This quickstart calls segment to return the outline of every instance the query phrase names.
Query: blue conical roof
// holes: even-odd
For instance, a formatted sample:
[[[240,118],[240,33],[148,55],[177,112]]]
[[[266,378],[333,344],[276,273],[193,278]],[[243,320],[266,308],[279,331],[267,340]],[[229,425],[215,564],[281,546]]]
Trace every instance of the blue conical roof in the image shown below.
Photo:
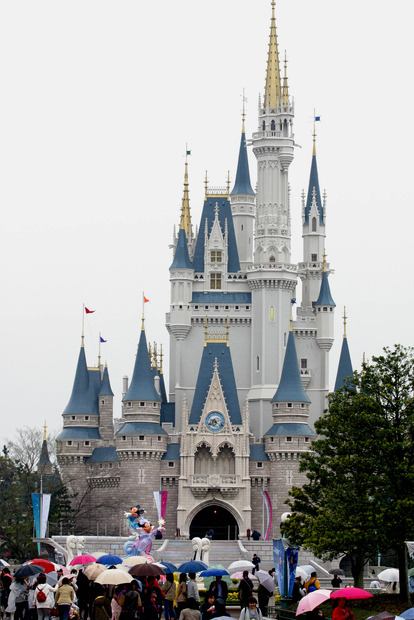
[[[107,366],[105,366],[103,375],[101,387],[99,392],[99,396],[103,396],[106,395],[110,396],[114,396],[111,386],[109,378],[109,374]]]
[[[174,259],[170,267],[170,270],[175,269],[180,269],[184,268],[189,269],[193,269],[193,266],[189,257],[187,241],[186,234],[184,229],[180,229],[179,233],[175,252]]]
[[[316,306],[330,306],[337,307],[331,295],[327,272],[325,270],[322,275],[321,287],[318,298],[315,303]]]
[[[353,376],[353,369],[349,349],[347,339],[345,336],[343,340],[339,362],[338,367],[334,390],[336,392],[347,384],[347,379]]]
[[[271,402],[300,402],[309,403],[311,402],[304,389],[301,380],[293,332],[290,330],[279,386]]]
[[[248,161],[245,132],[242,130],[239,153],[238,164],[235,183],[233,190],[232,189],[231,195],[243,194],[254,195],[254,192],[251,186]]]
[[[138,346],[132,379],[128,390],[123,399],[123,401],[160,401],[160,397],[155,388],[153,380],[148,352],[145,330],[142,329]]]
[[[84,347],[82,346],[80,350],[76,372],[71,396],[68,404],[63,413],[64,414],[97,414],[97,406],[96,397],[94,402],[93,396],[94,392],[92,388],[90,391],[90,374],[87,367]]]
[[[227,271],[230,273],[237,273],[240,269],[240,265],[230,201],[224,196],[215,197],[207,196],[204,203],[193,260],[193,267],[196,273],[204,273],[205,232],[206,220],[207,222],[207,232],[210,236],[215,219],[215,205],[218,204],[218,217],[221,229],[224,235],[226,219],[227,220],[228,240],[228,260]]]
[[[230,350],[226,343],[208,342],[204,347],[191,410],[189,421],[190,424],[197,424],[200,420],[204,406],[210,387],[214,371],[215,359],[217,359],[219,376],[230,419],[233,424],[241,424],[242,422]]]
[[[313,199],[313,191],[315,188],[315,197],[320,216],[320,224],[323,225],[325,224],[324,219],[324,210],[320,192],[318,174],[317,163],[316,159],[316,155],[314,152],[312,159],[308,191],[306,204],[305,209],[305,225],[309,224],[309,215]]]

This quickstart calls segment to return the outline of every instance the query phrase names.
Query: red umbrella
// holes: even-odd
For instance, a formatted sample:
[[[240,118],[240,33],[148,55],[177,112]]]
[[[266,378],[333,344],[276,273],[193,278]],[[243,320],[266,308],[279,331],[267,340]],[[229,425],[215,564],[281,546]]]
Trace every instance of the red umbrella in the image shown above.
[[[48,573],[49,573],[56,570],[55,565],[55,564],[47,560],[41,558],[37,558],[32,560],[31,560],[27,563],[29,564],[39,566],[43,569],[43,572]]]
[[[346,588],[341,588],[331,592],[330,598],[336,598],[357,599],[363,599],[373,597],[373,595],[367,591],[363,589],[354,587],[344,587]]]

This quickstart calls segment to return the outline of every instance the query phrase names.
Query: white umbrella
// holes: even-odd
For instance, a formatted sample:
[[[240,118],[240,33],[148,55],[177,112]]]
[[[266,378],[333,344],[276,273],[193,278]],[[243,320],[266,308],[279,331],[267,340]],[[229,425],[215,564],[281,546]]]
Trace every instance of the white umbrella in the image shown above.
[[[299,576],[299,575],[304,579],[306,580],[310,578],[312,571],[313,573],[316,569],[311,565],[300,565],[302,566],[297,566],[296,571],[296,575]]]
[[[91,564],[87,566],[83,569],[83,572],[87,578],[91,580],[95,580],[105,569],[105,565],[94,563],[96,564]]]
[[[102,585],[118,585],[126,583],[133,581],[134,577],[127,572],[123,570],[117,569],[106,569],[95,579],[95,583],[98,583]]]
[[[147,558],[143,556],[130,556],[132,557],[125,558],[122,562],[122,564],[127,566],[130,567],[140,564],[148,562]]]
[[[399,582],[399,570],[394,568],[389,568],[382,571],[377,575],[377,579],[387,582]]]
[[[265,587],[270,593],[273,593],[275,586],[273,578],[265,571],[264,570],[260,570],[255,573],[255,575],[258,579],[261,585]]]
[[[246,570],[250,570],[256,566],[251,562],[246,560],[238,560],[240,561],[236,561],[229,565],[227,570],[230,572],[234,571],[235,572],[243,571]]]
[[[305,571],[300,567],[296,567],[296,571],[295,573],[296,577],[300,577],[299,576],[305,581],[307,581],[309,577],[308,573]]]

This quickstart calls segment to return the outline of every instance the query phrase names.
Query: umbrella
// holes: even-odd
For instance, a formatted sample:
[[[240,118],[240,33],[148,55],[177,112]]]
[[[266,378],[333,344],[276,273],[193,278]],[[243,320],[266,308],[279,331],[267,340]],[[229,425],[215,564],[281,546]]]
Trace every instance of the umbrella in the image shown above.
[[[45,574],[46,573],[52,572],[56,570],[56,565],[53,563],[47,560],[40,558],[35,558],[37,559],[29,560],[28,564],[40,566]]]
[[[261,585],[265,587],[270,593],[273,593],[275,586],[273,578],[265,571],[263,570],[258,570],[260,571],[256,571],[255,575],[258,579]]]
[[[389,568],[382,571],[377,575],[377,579],[387,582],[399,582],[399,570],[394,568]]]
[[[298,577],[300,576],[304,581],[307,581],[310,576],[307,572],[300,567],[296,567],[295,576]]]
[[[241,570],[230,575],[231,579],[236,579],[241,580],[243,577],[243,573]],[[248,573],[248,577],[251,579],[254,579],[255,577],[252,573]]]
[[[245,560],[234,561],[228,568],[229,572],[233,571],[242,572],[245,570],[249,570],[253,568],[255,566],[252,562]]]
[[[98,560],[96,561],[100,564],[109,565],[114,565],[122,563],[122,557],[121,559],[118,555],[112,554],[105,554],[101,556],[100,556]]]
[[[229,575],[228,571],[224,569],[218,568],[209,568],[209,569],[202,571],[200,574],[201,577],[205,577],[220,576]]]
[[[105,569],[101,574],[96,577],[95,582],[103,585],[118,585],[128,583],[132,581],[133,577],[127,572],[123,570],[115,569]]]
[[[164,570],[157,565],[147,563],[143,564],[139,564],[134,566],[127,572],[134,577],[152,576],[163,575],[165,574]]]
[[[337,576],[345,576],[345,572],[341,569],[339,568],[334,568],[329,571],[329,575],[330,574]]]
[[[365,590],[360,588],[352,587],[347,587],[345,588],[341,588],[331,592],[330,598],[341,598],[343,597],[347,599],[363,599],[373,597],[373,595]]]
[[[94,564],[90,564],[83,569],[83,572],[88,579],[93,581],[94,580],[103,572],[105,571],[105,566],[101,564],[95,563]]]
[[[208,566],[204,563],[200,561],[194,560],[190,561],[188,561],[183,563],[177,568],[177,572],[186,573],[196,573],[208,569]]]
[[[91,555],[86,554],[84,555],[80,555],[73,558],[69,564],[71,566],[88,564],[96,562],[96,558],[95,557]]]
[[[59,564],[55,564],[55,571],[61,570],[64,576],[70,575],[70,573],[69,569],[65,566]]]
[[[330,590],[324,589],[319,589],[312,592],[300,599],[296,612],[297,616],[304,613],[312,611],[314,609],[330,598]]]
[[[413,620],[414,618],[414,607],[411,607],[400,614],[400,617],[404,618],[406,620]]]
[[[122,561],[122,565],[123,564],[130,567],[134,566],[138,564],[146,563],[147,559],[143,556],[131,556],[126,558]]]
[[[178,571],[177,567],[173,564],[169,562],[163,561],[160,563],[154,563],[154,564],[159,566],[163,569],[166,574],[169,573],[173,573]]]
[[[3,559],[0,559],[0,566],[7,567],[8,567],[11,565]]]
[[[15,578],[20,578],[29,577],[40,573],[43,572],[43,568],[37,565],[33,564],[27,564],[22,566],[18,569],[14,575]]]
[[[398,620],[401,616],[393,614],[386,611],[384,611],[377,614],[370,616],[368,620]]]

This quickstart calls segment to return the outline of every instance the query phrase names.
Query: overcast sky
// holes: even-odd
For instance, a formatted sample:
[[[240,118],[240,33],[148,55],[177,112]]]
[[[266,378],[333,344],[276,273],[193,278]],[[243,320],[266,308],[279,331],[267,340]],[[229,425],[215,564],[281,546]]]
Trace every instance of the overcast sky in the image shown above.
[[[26,425],[60,429],[62,412],[70,397],[80,343],[83,302],[94,311],[85,325],[87,364],[97,364],[99,331],[108,342],[102,348],[102,361],[107,360],[115,399],[115,415],[119,417],[123,375],[132,373],[140,326],[142,290],[151,301],[146,306],[147,338],[169,348],[164,316],[169,307],[169,271],[173,226],[179,223],[186,143],[192,152],[189,165],[191,207],[194,225],[200,221],[206,169],[211,185],[224,185],[228,169],[234,181],[240,137],[243,87],[247,98],[246,132],[256,131],[258,94],[263,92],[271,11],[270,0],[186,0],[147,2],[120,0],[25,1],[0,3],[0,251],[2,280],[1,327],[1,443],[13,436],[16,428]],[[277,0],[279,52],[287,51],[290,92],[295,98],[295,138],[298,145],[290,171],[294,262],[301,260],[301,192],[308,184],[312,148],[313,110],[322,117],[317,126],[317,153],[321,190],[328,191],[326,253],[334,271],[329,280],[336,305],[336,339],[331,356],[331,384],[333,388],[342,338],[342,306],[347,305],[349,344],[354,368],[360,364],[364,351],[369,358],[393,343],[412,344],[413,330],[410,311],[414,304],[412,269],[413,193],[413,97],[412,74],[413,45],[411,12],[407,1],[349,0],[346,4],[327,0]],[[255,157],[249,153],[252,182],[256,181]]]

